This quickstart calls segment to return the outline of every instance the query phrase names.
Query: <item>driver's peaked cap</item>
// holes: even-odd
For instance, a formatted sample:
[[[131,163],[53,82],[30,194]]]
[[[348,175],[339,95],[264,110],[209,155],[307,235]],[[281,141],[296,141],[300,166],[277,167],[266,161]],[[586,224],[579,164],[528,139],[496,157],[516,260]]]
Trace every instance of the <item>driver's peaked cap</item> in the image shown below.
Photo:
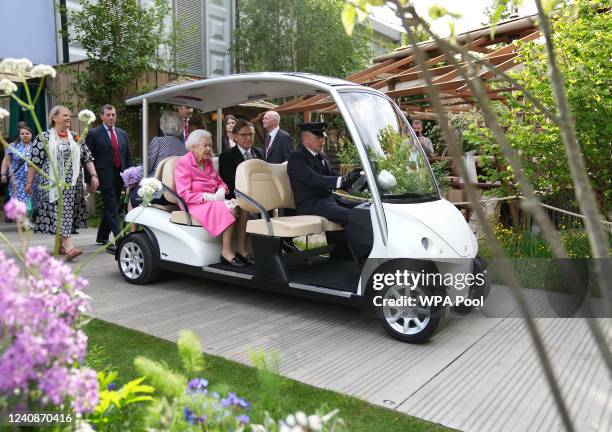
[[[323,137],[327,137],[326,130],[327,124],[323,122],[314,122],[310,123],[302,123],[298,125],[302,133],[303,132],[310,132],[318,136]]]

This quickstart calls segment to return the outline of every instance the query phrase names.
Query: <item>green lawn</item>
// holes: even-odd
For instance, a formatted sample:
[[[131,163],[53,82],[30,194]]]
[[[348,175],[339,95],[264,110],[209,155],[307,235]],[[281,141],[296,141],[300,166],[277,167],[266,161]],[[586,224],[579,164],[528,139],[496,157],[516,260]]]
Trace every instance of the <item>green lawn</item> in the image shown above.
[[[370,404],[355,398],[303,384],[293,380],[283,378],[281,389],[282,408],[285,415],[300,410],[309,413],[314,412],[323,402],[327,407],[340,409],[340,415],[352,431],[390,432],[395,431],[447,431],[451,429]],[[98,320],[93,320],[86,326],[85,330],[89,337],[90,354],[87,360],[87,364],[97,369],[111,368],[120,373],[120,384],[137,377],[132,361],[136,356],[141,355],[164,363],[179,371],[180,365],[176,344],[129,329]],[[260,385],[254,368],[207,354],[205,377],[212,384],[226,384],[231,390],[252,403],[258,403]],[[256,422],[261,419],[253,418]]]

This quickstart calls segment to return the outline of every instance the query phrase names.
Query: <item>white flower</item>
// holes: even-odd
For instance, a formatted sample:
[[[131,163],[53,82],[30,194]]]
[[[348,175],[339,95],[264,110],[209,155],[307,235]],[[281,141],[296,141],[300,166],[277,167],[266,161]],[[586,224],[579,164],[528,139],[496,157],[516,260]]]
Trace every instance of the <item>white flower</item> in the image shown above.
[[[291,414],[286,417],[285,422],[288,426],[295,426],[296,424],[296,420],[294,415],[292,414]]]
[[[21,76],[25,75],[28,70],[33,66],[31,61],[25,58],[21,58],[23,59],[17,59],[15,62],[15,72],[16,74]]]
[[[148,177],[150,178],[144,178],[139,182],[140,186],[144,188],[146,187],[150,187],[154,192],[162,190],[162,183],[158,180],[152,177]]]
[[[308,428],[312,431],[319,431],[323,428],[323,424],[321,418],[317,415],[309,415],[308,418]]]
[[[10,114],[6,109],[2,108],[0,108],[0,119],[2,119],[9,116]]]
[[[254,432],[267,432],[266,428],[263,425],[253,424],[251,426],[251,431]]]
[[[38,77],[43,77],[48,75],[55,79],[56,75],[56,70],[51,66],[43,64],[41,64],[34,66],[29,72],[31,77],[37,78]]]
[[[295,413],[295,418],[298,425],[304,427],[308,426],[308,419],[305,413],[300,411],[299,411]]]
[[[17,86],[11,81],[5,78],[5,79],[0,80],[0,92],[4,92],[4,93],[9,95],[17,91]]]
[[[90,124],[94,122],[96,118],[95,114],[90,110],[85,109],[85,110],[80,111],[78,115],[78,119],[82,122],[88,124]]]
[[[0,62],[0,73],[12,74],[16,72],[16,59],[12,58],[6,58]]]

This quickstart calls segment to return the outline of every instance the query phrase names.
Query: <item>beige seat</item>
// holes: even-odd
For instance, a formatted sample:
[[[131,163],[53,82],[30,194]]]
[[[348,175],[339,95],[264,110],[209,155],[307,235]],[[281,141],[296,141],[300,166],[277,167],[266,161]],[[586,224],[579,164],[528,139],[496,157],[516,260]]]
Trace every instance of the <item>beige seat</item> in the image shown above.
[[[191,223],[189,223],[189,218],[187,213],[179,209],[177,197],[172,192],[164,191],[163,195],[165,199],[174,204],[165,206],[159,205],[154,205],[154,207],[170,212],[170,221],[179,224],[183,225],[202,226],[199,222],[193,218],[191,218]],[[175,178],[174,176],[175,168],[180,156],[172,156],[161,161],[156,169],[155,177],[174,192],[176,189]],[[214,157],[213,160],[213,164],[216,170],[218,169],[218,158]]]
[[[252,159],[239,165],[236,172],[236,189],[254,200],[262,206],[265,211],[281,208],[295,208],[293,193],[287,173],[287,163],[279,164],[270,164],[258,159]],[[343,230],[340,225],[330,221],[323,217],[314,215],[303,215],[299,216],[287,216],[271,218],[269,223],[264,219],[247,221],[247,232],[252,234],[271,235],[278,237],[295,237],[308,235],[326,231],[332,231]],[[261,213],[262,209],[237,194],[239,206],[253,213]]]

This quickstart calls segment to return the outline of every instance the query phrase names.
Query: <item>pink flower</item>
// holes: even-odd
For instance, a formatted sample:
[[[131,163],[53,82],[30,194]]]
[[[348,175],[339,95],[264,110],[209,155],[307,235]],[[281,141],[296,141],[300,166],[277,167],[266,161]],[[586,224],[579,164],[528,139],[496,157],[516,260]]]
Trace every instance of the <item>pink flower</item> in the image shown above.
[[[27,209],[26,204],[22,202],[15,198],[11,198],[4,206],[5,214],[7,218],[17,220],[21,220],[25,218]]]

